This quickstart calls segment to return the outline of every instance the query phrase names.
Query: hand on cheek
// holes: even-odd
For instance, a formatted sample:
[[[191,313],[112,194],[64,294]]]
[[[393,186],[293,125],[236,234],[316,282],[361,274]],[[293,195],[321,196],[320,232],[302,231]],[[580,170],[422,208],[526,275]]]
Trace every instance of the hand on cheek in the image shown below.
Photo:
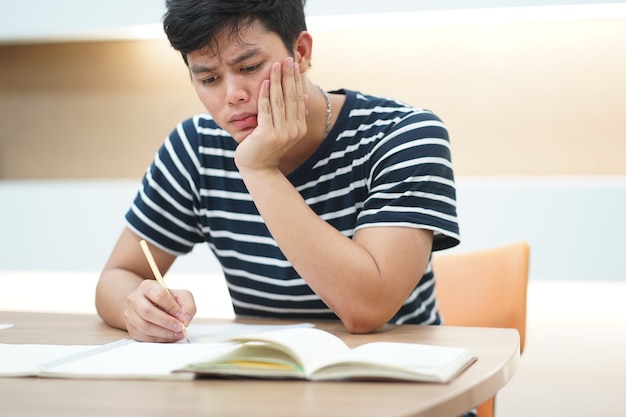
[[[235,157],[238,168],[263,169],[274,169],[278,167],[281,157],[296,143],[303,138],[307,131],[306,118],[307,97],[304,93],[298,65],[294,63],[292,58],[288,58],[282,63],[276,63],[272,65],[268,80],[263,81],[260,88],[258,105],[257,128],[238,146]]]

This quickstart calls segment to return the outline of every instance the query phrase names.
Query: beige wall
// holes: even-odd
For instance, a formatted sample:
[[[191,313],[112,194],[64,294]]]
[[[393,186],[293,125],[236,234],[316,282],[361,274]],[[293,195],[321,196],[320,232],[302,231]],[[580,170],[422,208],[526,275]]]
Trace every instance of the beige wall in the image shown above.
[[[626,19],[608,20],[479,25],[359,32],[325,32],[314,34],[314,59],[311,78],[328,89],[345,87],[397,98],[435,111],[449,126],[453,145],[453,157],[458,175],[626,175]],[[0,46],[0,179],[29,178],[124,178],[140,176],[165,136],[178,121],[202,109],[189,84],[183,62],[164,40]]]

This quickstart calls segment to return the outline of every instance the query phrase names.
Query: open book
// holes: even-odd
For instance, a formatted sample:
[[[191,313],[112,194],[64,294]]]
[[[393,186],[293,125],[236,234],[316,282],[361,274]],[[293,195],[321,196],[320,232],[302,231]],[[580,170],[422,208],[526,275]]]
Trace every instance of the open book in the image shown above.
[[[474,362],[476,358],[470,351],[464,348],[393,342],[372,342],[350,349],[342,340],[328,332],[314,328],[292,328],[235,336],[230,339],[237,343],[208,361],[193,362],[177,372],[191,371],[200,376],[232,376],[262,378],[285,378],[306,379],[315,381],[356,379],[361,380],[394,380],[436,382],[444,383],[449,381]]]
[[[103,345],[60,345],[0,344],[0,377],[36,376],[62,378],[107,379],[192,379],[198,376],[232,376],[262,378],[289,378],[315,380],[367,379],[448,382],[476,359],[468,350],[461,348],[391,342],[368,343],[351,350],[342,340],[328,332],[316,328],[285,326],[277,329],[251,327],[247,333],[240,333],[241,328],[234,328],[229,335],[211,336],[206,343],[194,343],[144,343],[126,339]]]

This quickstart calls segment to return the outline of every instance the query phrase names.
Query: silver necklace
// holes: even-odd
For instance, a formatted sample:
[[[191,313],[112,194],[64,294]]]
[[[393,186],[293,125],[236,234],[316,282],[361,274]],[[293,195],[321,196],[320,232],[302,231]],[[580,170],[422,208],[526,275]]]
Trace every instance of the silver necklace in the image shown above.
[[[332,108],[328,93],[322,88],[318,85],[318,89],[320,90],[324,97],[326,102],[326,118],[324,134],[324,139],[328,134],[330,129],[330,125],[332,113]]]

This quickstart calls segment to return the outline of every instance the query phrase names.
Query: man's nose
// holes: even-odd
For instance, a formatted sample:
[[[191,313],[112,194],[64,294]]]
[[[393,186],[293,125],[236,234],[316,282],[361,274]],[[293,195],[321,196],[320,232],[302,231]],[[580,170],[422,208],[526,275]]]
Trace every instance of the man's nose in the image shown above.
[[[227,104],[233,104],[245,101],[249,98],[248,88],[246,82],[242,78],[237,76],[228,77],[226,81],[226,98]]]

